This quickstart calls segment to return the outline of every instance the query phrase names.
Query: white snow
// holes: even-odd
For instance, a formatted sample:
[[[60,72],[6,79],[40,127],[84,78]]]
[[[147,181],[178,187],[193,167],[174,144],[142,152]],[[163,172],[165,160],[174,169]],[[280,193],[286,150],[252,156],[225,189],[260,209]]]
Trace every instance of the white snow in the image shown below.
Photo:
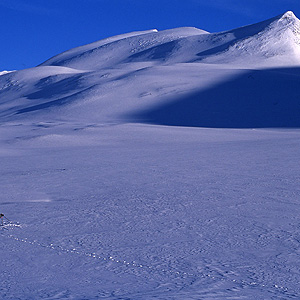
[[[12,72],[14,71],[0,71],[0,76],[8,73]]]
[[[0,210],[12,223],[5,219],[6,228],[0,228],[1,243],[0,252],[1,273],[0,282],[1,299],[181,299],[299,299],[299,240],[300,232],[299,205],[300,87],[299,50],[299,21],[291,11],[267,21],[220,33],[211,33],[195,28],[180,28],[163,31],[152,30],[121,35],[69,50],[52,58],[35,68],[0,74]]]
[[[169,44],[181,38],[189,36],[200,35],[208,32],[195,28],[177,28],[158,32],[157,30],[153,30],[122,35],[106,39],[67,51],[50,59],[41,65],[50,65],[65,66],[75,68],[91,70],[100,69],[111,67],[116,67],[116,65],[125,61],[136,54],[160,46],[163,48],[162,52],[166,53],[164,47]]]

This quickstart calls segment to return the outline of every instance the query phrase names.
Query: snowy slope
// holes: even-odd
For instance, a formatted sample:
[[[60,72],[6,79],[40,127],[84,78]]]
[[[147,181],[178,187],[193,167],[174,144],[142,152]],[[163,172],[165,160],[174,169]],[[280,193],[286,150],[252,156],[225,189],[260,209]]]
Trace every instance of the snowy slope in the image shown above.
[[[256,110],[271,112],[268,122],[263,122],[266,116],[261,115],[257,121],[239,125],[225,124],[225,127],[266,127],[299,126],[298,117],[288,115],[299,105],[295,97],[298,93],[297,80],[297,70],[291,68],[299,65],[299,21],[291,11],[287,13],[263,22],[224,32],[211,34],[195,28],[178,28],[160,32],[154,31],[139,32],[113,37],[67,51],[50,59],[38,67],[2,75],[0,79],[0,115],[7,118],[11,116],[19,118],[28,113],[35,116],[51,113],[58,117],[85,118],[98,122],[148,121],[154,123],[152,110],[158,111],[157,104],[164,108],[170,101],[197,96],[204,101],[212,103],[207,96],[207,90],[212,86],[214,91],[223,90],[244,90],[247,96],[249,90],[252,99],[259,98],[264,93],[264,102],[253,104],[250,115]],[[272,83],[268,78],[269,72],[256,72],[260,80],[250,80],[255,78],[249,69],[267,68],[273,68],[272,76],[277,83],[272,89]],[[248,113],[241,110],[248,105],[241,103],[226,104],[230,99],[222,98],[222,92],[218,92],[219,100],[228,107],[235,105],[237,109],[236,116]],[[206,126],[206,122],[202,123],[200,119],[211,118],[208,112],[205,116],[186,116],[194,119],[190,123],[199,126]],[[279,91],[286,90],[288,102],[284,101]],[[159,120],[158,124],[170,124],[168,120]],[[215,121],[208,127],[219,127],[222,121],[214,126]],[[219,117],[231,119],[231,113]],[[215,103],[217,109],[224,104]],[[241,82],[233,87],[232,82]],[[273,114],[274,108],[280,102],[282,106],[278,105]],[[271,92],[263,93],[265,88]],[[234,93],[238,99],[240,93]],[[278,69],[285,66],[285,71]],[[248,104],[251,99],[245,99]],[[284,122],[277,122],[280,118]]]
[[[155,31],[129,34],[101,41],[65,52],[49,60],[41,65],[48,65],[65,66],[82,69],[91,69],[115,66],[120,63],[137,61],[150,62],[157,61],[167,63],[183,63],[197,61],[213,63],[239,63],[245,65],[261,64],[269,66],[290,65],[299,64],[300,56],[300,22],[291,11],[284,14],[260,23],[224,32],[211,34],[195,28],[181,28],[159,32]]]
[[[195,28],[180,28],[161,31],[151,30],[120,35],[66,51],[31,69],[0,73],[0,213],[4,213],[6,227],[0,227],[0,298],[12,300],[50,299],[169,300],[196,299],[300,299],[299,264],[299,179],[300,115],[299,21],[291,11],[270,20],[220,33],[211,33]]]
[[[200,35],[207,32],[194,28],[179,28],[175,29],[167,30],[160,32],[154,30],[142,32],[137,32],[118,36],[93,43],[89,45],[73,49],[62,54],[58,55],[42,64],[43,65],[65,66],[75,68],[93,70],[101,68],[115,67],[118,63],[122,63],[130,56],[147,50],[160,45],[163,47],[167,44],[171,43],[183,37],[196,35]]]
[[[293,65],[291,66],[299,65],[300,53],[300,22],[291,11],[275,18],[259,24],[245,27],[232,31],[237,39],[234,43],[230,44],[228,48],[223,52],[219,53],[214,57],[208,56],[204,61],[211,62],[227,62],[244,63],[245,60],[249,60],[252,65],[252,62],[271,67],[274,65]],[[262,29],[256,32],[256,28],[261,27]],[[245,37],[248,32],[248,37]],[[265,62],[261,63],[263,59]]]
[[[180,62],[182,63],[187,62],[222,63],[239,64],[250,67],[264,66],[299,65],[300,53],[300,22],[291,11],[287,13],[260,23],[243,27],[225,32],[184,37],[173,42],[162,45],[158,45],[152,48],[131,56],[131,61],[141,61],[149,59],[160,59],[171,63]]]

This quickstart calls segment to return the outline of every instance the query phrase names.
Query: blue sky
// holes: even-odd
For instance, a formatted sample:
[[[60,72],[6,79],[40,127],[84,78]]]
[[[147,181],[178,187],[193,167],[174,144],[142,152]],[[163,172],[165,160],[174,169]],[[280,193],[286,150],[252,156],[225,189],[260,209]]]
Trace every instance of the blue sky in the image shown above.
[[[212,32],[222,31],[257,22],[270,18],[291,9],[300,18],[300,0],[164,0],[0,0],[0,35],[2,39],[0,45],[0,70],[24,69],[35,66],[51,57],[68,49],[95,41],[110,36],[137,30],[156,29],[160,30],[177,27],[192,26]]]

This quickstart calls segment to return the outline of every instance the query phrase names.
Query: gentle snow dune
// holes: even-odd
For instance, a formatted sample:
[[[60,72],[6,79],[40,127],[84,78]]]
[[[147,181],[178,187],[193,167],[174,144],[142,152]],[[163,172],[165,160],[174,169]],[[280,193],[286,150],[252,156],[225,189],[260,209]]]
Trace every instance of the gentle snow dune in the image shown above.
[[[291,11],[263,22],[219,33],[211,33],[195,28],[179,28],[162,31],[151,30],[120,35],[66,51],[31,69],[0,73],[0,210],[12,223],[5,219],[6,228],[0,227],[0,298],[6,300],[57,299],[88,300],[143,300],[300,299],[299,273],[300,267],[299,247],[300,235],[299,199],[300,97],[299,21]]]
[[[74,94],[79,89],[77,83],[79,77],[86,72],[65,67],[49,66],[44,66],[12,72],[5,74],[0,77],[0,95],[1,99],[0,106],[0,116],[11,115],[17,114],[20,110],[29,108],[33,103],[37,103],[42,106],[45,102],[46,107],[50,99],[56,96],[60,97]]]

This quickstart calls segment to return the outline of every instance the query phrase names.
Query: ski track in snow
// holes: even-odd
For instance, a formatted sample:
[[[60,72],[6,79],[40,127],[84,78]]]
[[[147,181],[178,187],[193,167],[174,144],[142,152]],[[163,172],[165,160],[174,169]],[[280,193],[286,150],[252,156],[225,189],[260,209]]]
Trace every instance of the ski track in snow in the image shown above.
[[[1,236],[7,248],[21,263],[19,268],[27,270],[24,275],[37,271],[41,278],[37,280],[33,274],[29,276],[29,282],[18,287],[12,278],[2,282],[1,289],[8,294],[7,299],[28,299],[33,298],[50,299],[56,295],[60,299],[184,299],[224,299],[281,298],[297,299],[299,292],[294,284],[297,272],[292,263],[297,261],[299,244],[296,239],[300,233],[297,224],[296,212],[298,192],[295,160],[299,142],[299,131],[192,129],[138,125],[99,126],[87,127],[81,130],[72,130],[63,123],[56,127],[32,126],[37,138],[19,139],[21,131],[29,132],[22,126],[5,127],[18,139],[4,146],[16,150],[2,160],[3,184],[17,180],[18,184],[14,184],[15,197],[7,187],[4,194],[7,201],[2,204],[10,217],[22,216],[22,228],[13,228],[1,231]],[[48,287],[46,277],[69,268],[74,271],[72,265],[78,265],[79,278],[86,280],[85,287],[81,285],[82,292],[76,290],[75,286],[61,278],[66,291],[53,278],[48,280],[55,288]],[[63,138],[58,149],[52,144],[52,131],[57,132],[58,127]],[[46,279],[45,289],[38,292],[33,282]],[[104,285],[106,271],[118,278]],[[16,259],[3,256],[3,265]],[[1,275],[6,276],[18,271],[15,267]],[[283,208],[287,217],[277,218]],[[32,185],[32,195],[23,187]],[[19,281],[23,271],[13,276]],[[286,276],[290,276],[290,282],[282,280]],[[132,175],[125,175],[129,167]],[[78,139],[85,144],[79,146]],[[295,154],[284,157],[284,153]],[[55,191],[56,196],[48,195]],[[101,137],[101,144],[96,137]]]
[[[136,262],[134,261],[130,262],[111,256],[106,257],[100,256],[95,252],[83,252],[77,249],[73,248],[66,248],[52,243],[48,244],[43,244],[36,240],[31,240],[27,238],[20,238],[13,234],[8,233],[1,235],[6,237],[22,243],[27,243],[33,246],[37,246],[52,250],[58,253],[62,253],[73,254],[84,256],[93,259],[99,260],[105,262],[112,262],[117,264],[121,264],[129,268],[142,269],[150,275],[154,276],[158,274],[165,277],[178,277],[184,280],[188,278],[189,280],[194,281],[198,280],[201,278],[209,279],[213,281],[234,283],[236,289],[241,288],[247,287],[265,289],[269,291],[273,289],[279,292],[288,296],[293,296],[288,294],[288,288],[275,283],[270,285],[270,284],[262,282],[248,281],[240,280],[237,276],[236,279],[231,279],[223,274],[219,273],[217,267],[214,271],[214,267],[206,273],[202,272],[196,273],[183,272],[179,270],[158,269],[154,267]],[[139,272],[134,275],[139,276],[144,276]],[[235,274],[230,270],[226,273],[231,274],[229,273]]]

